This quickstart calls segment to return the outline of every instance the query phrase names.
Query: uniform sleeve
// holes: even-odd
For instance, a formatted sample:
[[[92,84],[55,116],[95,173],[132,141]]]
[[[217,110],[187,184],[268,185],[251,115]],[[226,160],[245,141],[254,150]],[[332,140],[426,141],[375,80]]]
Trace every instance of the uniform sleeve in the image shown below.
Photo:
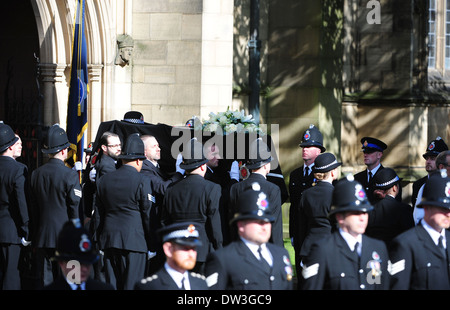
[[[408,290],[411,279],[412,267],[412,252],[409,247],[407,242],[405,242],[404,238],[400,238],[396,237],[392,242],[390,246],[389,251],[390,263],[388,267],[388,270],[390,274],[390,288],[394,290]]]
[[[205,231],[211,231],[213,235],[210,239],[213,243],[214,249],[218,249],[222,247],[223,239],[221,225],[221,221],[219,209],[219,206],[221,194],[221,188],[218,184],[214,184],[213,190],[211,192],[209,196],[209,200],[207,214],[207,220],[206,225],[210,226]]]
[[[223,265],[222,261],[217,254],[217,252],[211,252],[208,256],[205,265],[205,271],[206,281],[208,286],[210,290],[225,290],[227,287],[227,279],[229,278],[226,269]]]
[[[303,267],[301,275],[297,275],[303,277],[302,290],[322,290],[325,282],[326,274],[326,260],[325,256],[326,254],[323,250],[324,246],[327,246],[322,243],[315,243],[311,248],[310,253],[303,262]]]
[[[68,215],[69,219],[79,218],[79,205],[81,200],[82,194],[81,186],[79,180],[78,174],[73,170],[69,175],[66,202]]]
[[[147,176],[143,176],[142,181],[140,187],[140,199],[139,197],[140,211],[141,215],[148,248],[149,249],[153,248],[155,241],[156,236],[152,235],[149,230],[150,224],[150,220],[151,208],[153,207],[153,203],[154,199],[152,193],[150,184],[150,180]]]
[[[29,221],[28,209],[27,198],[27,190],[28,186],[27,179],[27,170],[24,166],[23,169],[18,169],[18,173],[16,174],[15,181],[15,186],[14,190],[16,197],[17,202],[20,221],[18,229],[20,237],[24,237],[27,240],[29,240],[29,231],[28,227]]]
[[[274,195],[273,200],[273,201],[277,201],[279,202],[275,207],[273,211],[273,215],[275,219],[275,221],[272,225],[272,234],[271,238],[273,243],[278,245],[282,247],[284,246],[283,235],[283,224],[282,220],[281,203],[281,192],[279,188],[280,187],[274,187],[274,189],[272,193]]]

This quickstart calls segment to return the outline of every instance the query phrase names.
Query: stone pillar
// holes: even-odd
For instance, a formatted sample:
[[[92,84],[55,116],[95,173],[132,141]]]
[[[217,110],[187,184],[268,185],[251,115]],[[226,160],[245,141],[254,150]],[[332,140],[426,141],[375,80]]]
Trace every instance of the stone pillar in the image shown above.
[[[67,86],[62,82],[65,82],[64,70],[67,67],[66,64],[59,64],[41,63],[40,68],[42,79],[42,87],[44,100],[43,101],[43,122],[44,126],[50,126],[55,123],[59,123],[64,129],[66,124],[66,118],[62,116],[67,114],[67,111],[59,111],[59,107],[64,105],[59,105],[59,102],[64,98],[61,98],[64,92],[68,94]]]
[[[89,113],[88,118],[88,130],[87,128],[85,143],[88,143],[94,140],[96,136],[98,128],[101,122],[102,100],[102,74],[103,64],[88,64],[89,85],[88,108]]]

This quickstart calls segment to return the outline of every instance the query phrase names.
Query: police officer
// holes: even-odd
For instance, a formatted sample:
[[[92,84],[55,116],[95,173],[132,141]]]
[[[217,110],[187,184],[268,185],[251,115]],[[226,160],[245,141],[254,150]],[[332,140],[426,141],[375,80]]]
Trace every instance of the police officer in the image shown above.
[[[142,163],[145,158],[144,145],[138,133],[128,136],[124,150],[119,157],[122,161],[123,165],[115,171],[109,173],[98,180],[96,206],[99,212],[100,220],[98,231],[100,248],[104,253],[104,261],[106,282],[112,284],[117,290],[124,290],[133,289],[135,283],[144,277],[150,238],[148,230],[149,224],[148,214],[150,214],[149,209],[152,208],[151,187],[149,178],[139,173],[142,167]]]
[[[58,234],[61,230],[65,222],[71,219],[79,218],[79,204],[82,196],[80,181],[77,172],[65,166],[64,162],[67,158],[69,143],[66,132],[57,123],[49,128],[46,141],[42,152],[49,155],[49,159],[47,163],[33,171],[31,178],[31,186],[35,215],[31,218],[37,221],[32,225],[35,230],[32,242],[37,249],[37,264],[39,272],[43,272],[42,277],[44,286],[50,284],[59,273],[59,268],[55,262],[51,261],[55,251]]]
[[[300,255],[301,258],[306,257],[312,244],[330,234],[332,230],[332,225],[328,216],[331,209],[334,185],[331,183],[338,178],[338,167],[342,165],[332,153],[322,153],[317,156],[313,168],[313,173],[317,180],[317,184],[313,187],[309,188],[304,191],[300,200],[298,213],[300,222],[297,223],[299,242],[301,246]]]
[[[0,268],[0,289],[5,290],[17,290],[21,289],[21,283],[18,265],[21,248],[21,244],[28,245],[29,235],[29,219],[27,199],[28,193],[27,181],[28,169],[25,165],[16,161],[16,154],[14,146],[19,140],[9,125],[0,122],[0,250],[0,261],[2,262]]]
[[[447,228],[450,228],[450,179],[444,169],[440,172],[432,175],[425,184],[422,201],[418,205],[419,208],[424,208],[424,217],[419,224],[396,237],[393,241],[389,251],[392,264],[390,268],[392,289],[415,290],[450,290],[450,282],[448,241],[450,237],[450,233]]]
[[[381,163],[382,156],[384,151],[387,147],[385,143],[378,139],[370,137],[363,137],[361,140],[362,147],[362,151],[364,155],[364,163],[367,167],[366,169],[354,175],[354,179],[361,184],[364,188],[370,203],[375,203],[377,199],[373,192],[375,188],[373,179],[378,171],[380,171],[384,168]],[[401,192],[399,198],[401,201]]]
[[[361,184],[355,181],[351,174],[336,183],[333,193],[333,205],[330,212],[330,216],[335,216],[339,229],[326,238],[319,241],[312,246],[309,254],[303,262],[304,266],[302,273],[304,279],[302,289],[314,290],[329,289],[334,290],[376,290],[389,288],[389,275],[387,271],[388,261],[388,253],[384,242],[369,237],[364,234],[368,220],[368,212],[373,208],[369,201]]]
[[[314,174],[312,173],[312,169],[315,160],[318,155],[326,151],[326,149],[323,145],[323,136],[319,129],[312,124],[304,131],[300,145],[299,145],[302,149],[302,158],[305,164],[291,172],[289,179],[289,187],[290,203],[291,203],[289,211],[289,235],[295,251],[295,262],[297,274],[300,274],[301,270],[300,263],[301,259],[299,255],[301,249],[300,238],[298,235],[299,228],[297,223],[301,222],[297,213],[300,200],[303,191],[308,188],[312,187],[314,180]]]
[[[53,259],[57,261],[62,273],[50,284],[43,288],[46,290],[111,290],[115,289],[111,285],[94,279],[90,276],[92,264],[98,260],[98,256],[88,235],[88,231],[83,227],[78,219],[74,219],[65,223],[58,237],[55,255]]]
[[[270,172],[271,168],[270,164],[273,159],[266,143],[260,137],[250,144],[249,155],[250,158],[247,161],[246,166],[251,172],[250,176],[246,179],[238,183],[233,184],[230,189],[230,209],[233,216],[237,211],[237,202],[242,192],[252,187],[254,183],[258,183],[260,187],[260,190],[266,193],[269,204],[269,211],[274,218],[274,220],[271,226],[272,229],[270,239],[271,242],[280,246],[284,246],[283,237],[283,229],[281,203],[281,192],[279,186],[267,180],[267,174]],[[235,231],[232,235],[235,235]]]
[[[180,168],[185,170],[186,177],[174,184],[168,187],[163,202],[163,206],[161,214],[161,223],[163,227],[178,222],[194,221],[198,223],[199,234],[202,245],[198,247],[197,254],[197,264],[193,271],[203,274],[204,263],[209,252],[221,248],[223,240],[219,210],[219,203],[221,195],[221,189],[219,185],[204,179],[207,167],[206,166],[207,159],[204,154],[202,144],[194,137],[184,147],[182,160]]]
[[[414,220],[416,224],[423,218],[424,213],[422,208],[417,208],[417,204],[421,202],[423,192],[424,184],[434,172],[438,169],[436,165],[436,158],[440,152],[448,150],[448,147],[442,138],[438,136],[435,140],[431,141],[428,146],[425,153],[422,155],[425,160],[425,168],[427,172],[427,175],[418,180],[413,183],[413,189],[411,201],[414,208],[413,212]]]
[[[374,204],[374,209],[369,212],[369,218],[368,225],[366,229],[366,235],[385,241],[387,248],[393,238],[414,226],[414,222],[412,214],[412,207],[395,199],[399,192],[400,184],[401,180],[393,169],[387,167],[378,172],[374,178],[375,194],[377,195],[379,191],[383,198]]]
[[[135,285],[135,290],[207,290],[208,287],[204,276],[197,273],[188,272],[194,268],[196,263],[197,251],[197,247],[202,244],[199,238],[199,233],[196,228],[196,224],[192,222],[179,222],[164,227],[159,230],[163,244],[163,248],[166,259],[165,265],[154,274],[142,280]]]
[[[275,220],[268,211],[270,207],[268,197],[255,182],[254,188],[249,188],[242,192],[237,202],[237,211],[230,224],[238,231],[239,239],[232,242],[223,248],[211,253],[208,257],[205,270],[207,278],[207,282],[210,289],[219,290],[292,290],[292,268],[287,250],[275,244],[268,242],[271,234],[271,223]]]

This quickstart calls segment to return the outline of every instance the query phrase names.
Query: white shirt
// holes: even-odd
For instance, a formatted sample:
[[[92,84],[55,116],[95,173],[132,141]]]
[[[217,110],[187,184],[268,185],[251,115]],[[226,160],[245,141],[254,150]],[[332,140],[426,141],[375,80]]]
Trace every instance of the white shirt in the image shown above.
[[[424,220],[422,220],[421,223],[424,228],[428,233],[433,240],[433,242],[437,245],[438,245],[439,239],[442,235],[443,239],[443,245],[445,249],[446,247],[446,242],[445,233],[445,229],[442,229],[440,233],[433,228]]]
[[[68,283],[72,290],[77,290],[78,288],[78,284],[71,282],[67,277],[65,278],[67,283]],[[86,284],[87,283],[83,282],[79,285],[81,286],[81,290],[86,290]]]
[[[273,266],[273,260],[272,256],[270,252],[267,248],[266,244],[264,243],[265,244],[261,244],[261,253],[263,257],[268,263],[271,266]],[[241,239],[255,256],[258,260],[260,259],[258,251],[259,245],[258,245],[247,240],[241,237]]]
[[[340,228],[339,227],[339,231],[341,235],[344,239],[348,245],[351,251],[354,251],[355,246],[358,241],[358,248],[356,249],[358,253],[358,255],[361,255],[362,241],[362,235],[360,234],[355,238],[350,234],[344,231]]]
[[[182,281],[184,277],[184,285],[186,290],[190,290],[190,285],[189,281],[188,272],[186,271],[183,273],[181,273],[170,267],[167,262],[166,262],[164,266],[166,270],[175,282],[180,289],[182,286]]]
[[[374,168],[371,170],[367,169],[367,179],[369,182],[369,172],[373,173],[372,174],[372,178],[373,178],[378,170],[381,166],[381,163],[379,164]]]
[[[307,167],[309,168],[308,175],[310,175],[312,171],[313,165],[314,167],[314,161],[312,164],[308,166],[306,165],[304,165],[303,174],[304,175],[305,175],[306,167]]]

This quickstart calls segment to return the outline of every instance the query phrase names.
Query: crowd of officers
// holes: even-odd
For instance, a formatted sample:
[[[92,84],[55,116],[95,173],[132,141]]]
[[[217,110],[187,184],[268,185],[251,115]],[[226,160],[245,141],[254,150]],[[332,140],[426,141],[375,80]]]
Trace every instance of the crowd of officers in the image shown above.
[[[43,150],[49,157],[48,161],[28,175],[27,167],[15,159],[21,155],[21,140],[7,124],[0,123],[0,287],[4,290],[33,289],[60,290],[226,290],[253,290],[330,289],[335,290],[450,289],[450,276],[447,241],[450,236],[450,154],[444,141],[439,137],[430,142],[424,155],[427,175],[414,183],[412,204],[402,201],[401,180],[393,169],[382,166],[381,160],[387,145],[377,138],[363,137],[361,142],[366,170],[339,179],[338,168],[342,165],[332,153],[326,152],[321,132],[313,124],[304,132],[300,144],[304,164],[289,175],[289,233],[295,256],[295,264],[291,263],[288,251],[284,247],[281,208],[283,203],[280,188],[266,178],[271,169],[270,163],[273,159],[266,143],[260,137],[249,144],[251,156],[244,165],[251,173],[243,180],[236,160],[225,175],[217,173],[220,158],[218,146],[191,139],[185,146],[176,161],[175,173],[168,174],[158,166],[161,155],[158,141],[151,135],[130,134],[123,143],[114,132],[105,132],[100,139],[97,153],[89,148],[85,168],[80,172],[65,165],[70,144],[65,131],[56,124],[49,129]],[[142,113],[128,112],[123,121],[143,122]]]

